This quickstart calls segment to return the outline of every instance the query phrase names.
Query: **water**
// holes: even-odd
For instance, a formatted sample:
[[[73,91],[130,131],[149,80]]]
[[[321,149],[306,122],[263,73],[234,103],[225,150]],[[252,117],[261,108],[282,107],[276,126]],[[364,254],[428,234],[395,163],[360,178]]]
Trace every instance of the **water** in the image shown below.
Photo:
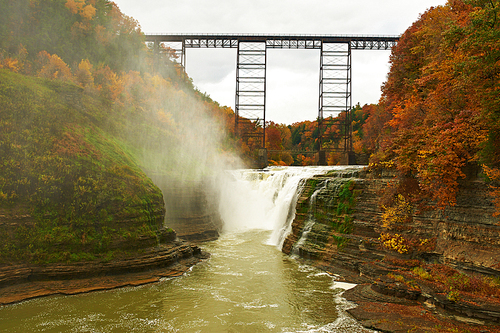
[[[299,182],[293,174],[286,176],[280,173],[285,171],[276,170],[258,175],[255,181],[242,180],[250,174],[244,173],[228,182],[228,187],[237,186],[242,192],[246,186],[248,198],[254,195],[263,200],[261,207],[254,207],[251,213],[245,214],[236,211],[237,207],[221,207],[229,220],[226,230],[218,240],[204,244],[202,248],[212,254],[210,259],[196,266],[179,278],[167,279],[155,284],[72,296],[55,296],[32,300],[0,308],[0,332],[368,332],[346,314],[345,309],[350,306],[341,296],[345,284],[335,282],[334,277],[308,266],[300,264],[280,251],[276,242],[276,229],[280,229],[286,222],[265,219],[278,216],[286,220],[290,218],[290,207],[282,207],[294,194],[282,193],[289,190],[289,181]],[[228,214],[233,209],[234,215]],[[232,196],[236,200],[242,199]]]
[[[264,171],[260,170],[241,170],[235,171],[221,181],[221,203],[220,212],[225,224],[225,231],[238,231],[259,228],[273,231],[268,243],[281,248],[286,235],[291,232],[291,223],[295,215],[295,204],[305,180],[315,175],[320,175],[332,170],[340,170],[344,173],[351,173],[355,170],[363,167],[347,166],[336,166],[324,167],[312,166],[310,167],[280,167],[270,168]]]
[[[298,255],[298,249],[305,244],[307,238],[315,223],[315,220],[313,215],[315,212],[315,208],[316,198],[319,192],[328,186],[328,180],[326,180],[323,185],[315,190],[310,199],[309,206],[308,218],[302,230],[302,234],[296,243],[293,247],[291,251],[291,255]]]

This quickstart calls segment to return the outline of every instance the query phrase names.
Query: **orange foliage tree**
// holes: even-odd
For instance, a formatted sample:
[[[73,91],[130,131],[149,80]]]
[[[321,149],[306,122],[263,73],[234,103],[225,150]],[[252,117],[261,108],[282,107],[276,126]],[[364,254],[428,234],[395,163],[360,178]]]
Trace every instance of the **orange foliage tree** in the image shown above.
[[[38,55],[37,64],[39,68],[35,75],[42,77],[53,79],[58,79],[66,81],[73,81],[74,78],[70,68],[59,56],[55,54],[51,55],[46,51],[41,51]]]
[[[468,166],[486,162],[493,168],[500,167],[500,124],[499,74],[500,70],[500,22],[498,1],[468,0],[450,0],[446,5],[430,9],[402,35],[390,58],[391,68],[381,101],[384,108],[381,119],[385,124],[381,126],[371,116],[366,126],[376,125],[381,134],[378,138],[365,142],[372,148],[378,144],[378,159],[394,162],[400,173],[418,180],[420,190],[439,207],[454,205],[460,179],[467,177],[464,169]]]

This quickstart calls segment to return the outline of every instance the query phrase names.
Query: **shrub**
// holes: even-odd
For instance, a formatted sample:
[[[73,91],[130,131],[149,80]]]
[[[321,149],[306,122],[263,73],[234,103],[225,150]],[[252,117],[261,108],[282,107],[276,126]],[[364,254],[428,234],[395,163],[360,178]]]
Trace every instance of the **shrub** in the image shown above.
[[[413,209],[412,205],[407,201],[403,195],[398,194],[392,207],[381,206],[383,210],[384,208],[384,213],[382,215],[382,227],[390,229],[397,225],[401,225],[405,223],[411,222],[412,219]]]
[[[414,274],[418,276],[422,279],[426,280],[430,280],[432,279],[432,275],[423,268],[421,267],[414,267],[412,271]]]
[[[405,254],[409,252],[410,248],[409,243],[402,235],[398,234],[381,233],[381,236],[379,237],[379,241],[381,241],[382,245],[388,249],[391,250],[395,251],[401,254]]]

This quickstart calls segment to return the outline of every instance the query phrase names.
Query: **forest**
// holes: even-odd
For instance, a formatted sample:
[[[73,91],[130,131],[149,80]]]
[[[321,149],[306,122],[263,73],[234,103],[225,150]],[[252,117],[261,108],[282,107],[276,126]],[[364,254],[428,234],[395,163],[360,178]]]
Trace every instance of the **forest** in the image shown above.
[[[356,106],[351,112],[353,135],[353,147],[356,153],[369,155],[370,168],[387,167],[396,169],[400,174],[395,191],[405,195],[407,199],[417,201],[424,198],[434,206],[442,208],[454,204],[460,183],[478,175],[486,178],[490,183],[498,212],[500,212],[500,39],[500,1],[488,0],[449,0],[446,5],[430,8],[410,27],[404,32],[390,56],[390,70],[387,80],[382,87],[382,97],[377,105]],[[311,149],[318,139],[316,122],[301,122],[288,127],[270,124],[267,144],[269,148],[286,147]],[[284,154],[272,156],[280,163],[289,163],[292,159]],[[311,163],[311,160],[295,158],[293,164]],[[329,159],[329,164],[336,164],[338,160],[332,153]],[[330,144],[337,148],[340,143],[332,140]]]
[[[163,174],[178,180],[197,180],[217,168],[248,166],[255,157],[256,142],[242,140],[234,135],[234,111],[210,99],[209,95],[198,90],[166,47],[160,60],[145,42],[139,23],[121,12],[115,3],[108,0],[0,0],[0,208],[28,209],[38,218],[39,228],[29,233],[25,230],[5,235],[17,241],[2,248],[2,254],[24,260],[57,261],[69,254],[48,254],[50,244],[67,242],[84,248],[91,255],[109,255],[105,246],[112,238],[156,232],[149,216],[151,203],[157,203],[161,193],[149,180],[150,175]],[[366,162],[371,169],[390,168],[399,171],[390,198],[403,195],[407,201],[422,202],[441,208],[454,204],[461,182],[480,175],[489,182],[497,210],[500,215],[500,5],[498,0],[449,0],[446,5],[430,8],[403,33],[390,58],[391,67],[378,105],[357,105],[348,113],[353,135],[353,148],[360,162]],[[326,159],[331,166],[340,163],[340,155],[334,150],[342,150],[343,114],[326,122],[320,141],[318,121],[305,121],[287,125],[270,122],[266,124],[266,144],[271,165],[307,165],[315,163],[313,153],[319,146],[331,152]],[[133,201],[144,223],[139,229],[121,231],[112,236],[95,223],[92,212],[99,211],[103,218],[111,221],[117,217],[102,207],[109,202],[119,205]],[[18,250],[28,243],[41,245],[37,250]],[[71,223],[78,219],[79,228]]]

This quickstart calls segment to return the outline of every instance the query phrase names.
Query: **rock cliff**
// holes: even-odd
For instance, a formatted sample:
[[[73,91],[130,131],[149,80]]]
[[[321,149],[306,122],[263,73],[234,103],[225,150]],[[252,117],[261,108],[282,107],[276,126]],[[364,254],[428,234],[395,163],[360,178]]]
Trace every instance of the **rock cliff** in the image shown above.
[[[218,199],[217,192],[212,189],[209,182],[189,182],[185,181],[183,182],[172,180],[158,176],[152,176],[155,182],[163,192],[166,210],[165,219],[165,224],[174,229],[178,237],[181,239],[196,243],[218,239],[223,224],[218,209]]]
[[[386,170],[375,172],[366,170],[357,171],[353,169],[315,177],[308,180],[297,202],[296,215],[292,224],[292,232],[284,242],[283,252],[297,255],[332,273],[341,275],[350,281],[363,284],[346,294],[363,305],[388,297],[396,299],[385,303],[397,304],[410,300],[424,306],[423,311],[444,311],[464,320],[486,325],[500,322],[500,227],[498,218],[493,217],[494,209],[487,185],[479,177],[463,183],[455,205],[443,211],[434,210],[420,211],[413,209],[403,224],[383,225],[383,214],[388,211],[380,206],[380,197],[394,179],[394,173]],[[377,320],[369,320],[368,326],[384,330],[378,324],[387,313],[379,310]],[[361,314],[367,311],[358,310],[359,319],[363,319]]]
[[[109,101],[72,83],[25,76],[5,70],[0,71],[0,304],[52,293],[105,289],[139,281],[150,281],[153,277],[175,274],[198,261],[204,256],[198,247],[177,241],[177,234],[165,225],[165,208],[164,195],[144,171],[144,155],[158,156],[157,137],[169,138],[164,128],[155,127],[158,123],[150,113],[122,109],[120,105],[111,105]],[[30,292],[24,292],[35,286],[41,287]],[[89,282],[82,288],[83,280]]]
[[[56,294],[72,294],[154,282],[163,277],[180,275],[193,265],[208,257],[197,246],[178,239],[175,230],[164,228],[165,218],[165,210],[163,202],[157,202],[146,205],[142,204],[124,209],[120,206],[109,206],[106,211],[114,216],[113,220],[97,221],[93,229],[86,234],[89,240],[84,239],[74,232],[74,226],[69,222],[60,221],[55,225],[34,216],[29,208],[22,205],[0,209],[0,233],[5,241],[4,246],[10,244],[9,252],[13,257],[3,256],[0,262],[0,305],[16,302],[31,298]],[[217,236],[217,231],[211,225],[201,232],[192,224],[199,220],[187,214],[196,214],[199,210],[189,211],[190,207],[184,207],[184,219],[190,219],[190,224],[199,240]],[[149,224],[155,232],[139,228],[146,209]],[[187,200],[194,208],[200,202]],[[96,232],[100,232],[101,238],[95,239]],[[202,192],[195,194],[195,199],[199,199]],[[99,252],[94,248],[99,240]],[[37,257],[35,253],[43,253],[42,257]],[[204,205],[198,209],[208,208]],[[64,231],[57,234],[56,230]],[[24,238],[24,233],[30,233]]]
[[[36,297],[58,294],[71,294],[110,289],[126,286],[132,286],[159,281],[162,277],[177,276],[182,274],[190,267],[209,256],[195,246],[182,241],[172,241],[155,247],[148,247],[134,256],[116,258],[111,261],[99,261],[72,263],[61,263],[46,265],[23,264],[15,265],[0,265],[0,306]]]

